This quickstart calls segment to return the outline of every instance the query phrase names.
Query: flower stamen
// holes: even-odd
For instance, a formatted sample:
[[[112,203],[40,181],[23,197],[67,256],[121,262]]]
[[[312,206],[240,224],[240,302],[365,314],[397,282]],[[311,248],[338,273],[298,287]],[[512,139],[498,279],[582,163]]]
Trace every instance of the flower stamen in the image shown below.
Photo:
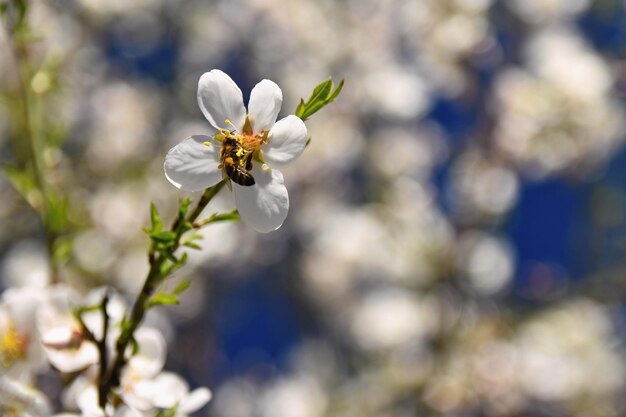
[[[10,325],[0,337],[0,366],[8,367],[17,361],[25,358],[28,344],[28,337],[19,333],[15,327],[15,326]]]

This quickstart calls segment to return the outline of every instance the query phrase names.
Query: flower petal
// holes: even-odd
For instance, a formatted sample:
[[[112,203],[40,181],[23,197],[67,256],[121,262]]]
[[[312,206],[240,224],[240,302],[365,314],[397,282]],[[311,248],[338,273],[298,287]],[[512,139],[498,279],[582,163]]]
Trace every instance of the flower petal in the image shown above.
[[[259,232],[266,233],[276,230],[281,226],[287,216],[289,205],[289,199],[287,190],[284,184],[283,175],[277,170],[273,170],[266,166],[263,168],[257,164],[253,168],[251,172],[256,182],[253,186],[243,186],[233,183],[233,189],[237,208],[244,222]]]
[[[263,147],[263,157],[268,164],[274,167],[281,167],[296,159],[303,151],[306,145],[307,135],[307,130],[303,121],[298,117],[294,115],[290,115],[278,121],[271,129],[269,133],[269,142]]]
[[[189,389],[187,383],[179,376],[171,372],[164,372],[153,378],[153,404],[157,407],[166,409],[174,407],[184,398],[188,395]]]
[[[149,378],[158,374],[164,366],[166,358],[166,342],[162,334],[157,329],[149,327],[141,327],[135,332],[135,337],[139,347],[138,352],[130,358],[129,365],[138,375]]]
[[[187,395],[180,403],[178,408],[178,412],[182,414],[190,414],[198,410],[208,403],[212,397],[212,393],[207,387],[201,387],[194,390]]]
[[[251,92],[248,108],[248,112],[254,135],[262,131],[271,129],[275,122],[281,107],[283,98],[282,92],[277,84],[270,80],[264,79],[255,86]]]
[[[99,353],[96,345],[90,342],[82,342],[78,348],[74,349],[57,349],[44,347],[48,359],[52,365],[62,372],[69,373],[82,370],[93,364],[98,363],[99,359]]]
[[[225,120],[228,119],[234,124],[237,129],[241,130],[244,123],[246,114],[243,102],[242,92],[236,84],[228,75],[221,71],[215,69],[202,75],[199,81],[198,88],[198,104],[204,115],[213,127],[230,129],[231,127],[226,125]]]
[[[184,190],[191,191],[199,191],[218,183],[222,178],[222,171],[218,169],[220,144],[208,136],[200,135],[195,135],[186,139],[171,149],[166,156],[164,166],[166,177],[173,185]],[[210,142],[211,146],[204,145],[204,142]]]

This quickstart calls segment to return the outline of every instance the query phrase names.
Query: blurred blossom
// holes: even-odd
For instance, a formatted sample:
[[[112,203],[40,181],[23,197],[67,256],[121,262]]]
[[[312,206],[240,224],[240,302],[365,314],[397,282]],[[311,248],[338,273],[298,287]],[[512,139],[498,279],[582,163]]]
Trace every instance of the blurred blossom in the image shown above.
[[[502,107],[495,135],[498,146],[533,177],[541,177],[558,171],[570,171],[577,176],[585,176],[597,169],[623,140],[623,107],[610,93],[612,81],[607,64],[587,46],[579,36],[570,30],[552,28],[537,33],[528,44],[528,70],[510,69],[501,73],[496,83],[497,101]]]
[[[117,253],[115,261],[112,266],[113,270],[113,281],[118,288],[128,293],[134,293],[138,292],[143,284],[143,279],[149,270],[149,266],[147,257],[144,245],[136,247],[129,247],[125,249],[123,253]]]
[[[410,342],[420,341],[432,333],[435,328],[436,311],[433,304],[426,299],[416,299],[409,293],[396,289],[387,289],[379,291],[375,291],[365,296],[361,302],[355,308],[352,319],[352,330],[360,344],[367,349],[389,349]]]
[[[573,18],[589,7],[590,0],[509,0],[505,3],[510,7],[527,22],[533,24],[545,24],[562,19]]]
[[[323,414],[326,402],[325,394],[316,383],[314,380],[304,377],[298,378],[286,378],[282,380],[275,381],[272,385],[266,388],[260,399],[259,405],[260,409],[260,416],[265,417],[316,417]]]
[[[158,117],[161,103],[156,92],[148,88],[119,82],[103,84],[93,92],[90,98],[90,110],[87,116],[90,120],[91,124],[88,134],[84,139],[89,139],[86,155],[88,166],[97,172],[112,173],[120,164],[130,161],[142,161],[147,159],[152,153],[151,147],[157,138]]]
[[[41,42],[36,44],[37,51],[42,61],[46,58],[64,56],[70,55],[78,46],[82,35],[80,26],[73,16],[69,13],[65,13],[44,1],[37,0],[31,2],[29,10],[29,18],[32,26],[41,37]]]
[[[79,0],[78,2],[86,11],[95,16],[110,17],[115,17],[120,14],[129,14],[135,12],[142,12],[147,9],[151,9],[161,4],[162,0],[140,0],[130,4],[122,0],[113,0],[109,1],[105,0]]]
[[[368,149],[370,153],[369,157],[373,166],[383,175],[393,180],[396,176],[405,175],[426,180],[433,169],[446,155],[445,143],[439,128],[431,125],[424,125],[417,131],[413,131],[396,127],[386,127],[372,133],[371,144]]]
[[[377,271],[376,265],[381,263],[380,245],[383,231],[382,226],[377,218],[367,211],[356,213],[352,210],[345,209],[333,211],[333,216],[327,217],[325,222],[318,223],[319,228],[316,232],[316,238],[303,264],[304,272],[308,285],[315,295],[324,298],[335,299],[349,296],[352,288],[358,284],[357,279],[370,276]]]
[[[217,390],[213,404],[213,408],[217,416],[224,417],[254,417],[256,408],[257,398],[257,389],[252,382],[244,378],[232,378],[225,383]]]
[[[429,0],[420,2],[400,2],[396,17],[401,23],[399,27],[405,40],[414,50],[415,57],[424,67],[429,79],[446,93],[456,96],[467,88],[467,78],[463,71],[462,66],[464,60],[471,56],[477,46],[488,38],[490,29],[486,14],[492,2],[491,0]]]
[[[143,190],[140,183],[130,183],[121,186],[107,185],[101,185],[97,193],[92,198],[90,202],[89,207],[92,219],[95,225],[110,237],[122,241],[137,237],[138,231],[145,225],[147,212],[149,208],[147,202],[149,198],[143,196]]]
[[[35,389],[29,384],[23,384],[17,381],[11,379],[5,375],[0,375],[0,413],[7,416],[34,417],[48,417],[50,414],[50,406],[49,399],[41,392]]]
[[[372,108],[368,110],[390,117],[411,119],[418,117],[426,110],[430,102],[426,83],[413,71],[408,71],[400,67],[394,68],[387,63],[384,67],[368,75],[364,80],[364,96],[361,100],[364,104],[369,102]]]
[[[588,299],[573,299],[542,314],[522,326],[516,342],[521,350],[521,383],[528,394],[540,400],[573,402],[582,397],[587,397],[592,401],[597,403],[610,402],[613,397],[624,388],[625,370],[623,366],[622,353],[616,350],[616,342],[608,312],[600,305]]]
[[[46,251],[41,243],[33,240],[25,240],[17,243],[10,249],[3,259],[2,266],[2,281],[8,287],[29,287],[33,288],[37,287],[42,288],[48,284],[50,279],[49,263]]]
[[[82,268],[90,272],[101,272],[110,267],[116,259],[113,243],[107,236],[92,230],[79,233],[74,240],[73,250],[74,258]]]
[[[477,151],[466,153],[455,161],[453,179],[453,199],[462,220],[477,220],[486,216],[501,216],[510,210],[517,200],[519,189],[519,183],[516,173],[503,164],[496,161],[488,161]]]
[[[474,232],[467,232],[461,237],[460,244],[461,249],[460,252],[463,258],[461,262],[463,268],[471,285],[475,290],[484,295],[493,295],[503,290],[509,283],[512,278],[515,264],[512,250],[506,241],[498,237],[490,236],[480,232],[472,231]]]
[[[430,188],[415,181],[403,178],[390,185],[386,191],[387,241],[382,245],[384,264],[391,278],[412,285],[424,286],[448,275],[454,267],[453,245],[454,241],[454,231],[448,218],[440,212],[436,205]]]
[[[0,301],[0,376],[4,375],[14,381],[26,384],[32,384],[36,373],[45,370],[49,366],[45,359],[40,336],[35,330],[37,313],[40,303],[45,299],[45,293],[38,287],[24,287],[18,288],[11,288],[2,293]]]

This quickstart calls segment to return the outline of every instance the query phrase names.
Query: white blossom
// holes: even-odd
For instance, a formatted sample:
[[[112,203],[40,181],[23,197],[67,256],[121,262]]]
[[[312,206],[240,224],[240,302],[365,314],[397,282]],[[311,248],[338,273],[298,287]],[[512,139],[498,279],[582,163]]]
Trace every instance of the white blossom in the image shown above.
[[[198,104],[210,124],[209,135],[194,135],[172,148],[167,154],[164,165],[166,177],[176,187],[189,191],[198,191],[214,185],[225,179],[234,192],[235,202],[243,221],[259,232],[265,233],[278,229],[286,218],[289,207],[289,199],[282,173],[277,169],[295,160],[305,148],[307,136],[306,127],[301,119],[292,114],[276,122],[282,102],[282,90],[271,80],[262,80],[252,89],[247,112],[243,103],[242,92],[230,77],[218,69],[202,74],[198,88]]]

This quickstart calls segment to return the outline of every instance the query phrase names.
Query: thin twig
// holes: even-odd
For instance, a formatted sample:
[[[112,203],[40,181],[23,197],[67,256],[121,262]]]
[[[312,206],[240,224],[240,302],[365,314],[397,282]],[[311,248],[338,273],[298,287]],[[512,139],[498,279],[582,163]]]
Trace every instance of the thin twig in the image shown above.
[[[121,372],[127,361],[126,352],[130,343],[134,338],[134,334],[144,317],[148,307],[148,302],[158,286],[165,278],[169,272],[163,273],[162,269],[168,258],[162,254],[157,254],[152,246],[149,253],[150,268],[141,290],[134,303],[129,317],[124,320],[121,333],[116,343],[115,352],[115,359],[109,373],[100,377],[100,388],[101,402],[106,400],[112,389],[120,385]],[[170,230],[174,232],[178,230],[181,221],[185,221],[193,224],[201,213],[226,183],[222,181],[214,186],[206,189],[192,212],[183,220],[179,215],[172,225]],[[181,235],[176,235],[176,241],[169,250],[171,255],[177,250],[180,245]]]

